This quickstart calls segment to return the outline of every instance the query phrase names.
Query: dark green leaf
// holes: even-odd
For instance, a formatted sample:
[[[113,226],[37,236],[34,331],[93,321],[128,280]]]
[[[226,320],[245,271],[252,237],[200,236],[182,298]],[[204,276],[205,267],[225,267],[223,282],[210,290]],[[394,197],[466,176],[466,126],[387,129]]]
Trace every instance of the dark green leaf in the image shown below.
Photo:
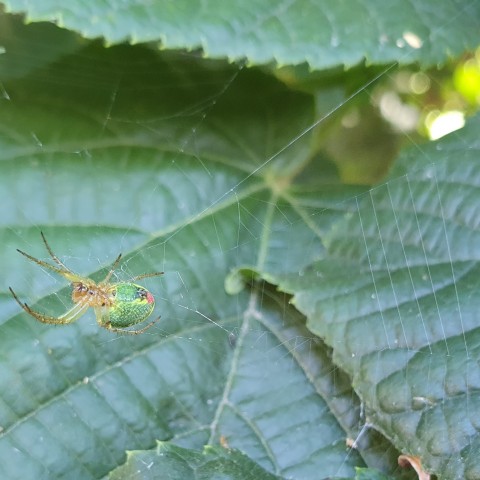
[[[388,480],[388,477],[377,470],[369,469],[358,468],[356,472],[355,480]]]
[[[194,451],[224,443],[244,453],[269,474],[295,479],[353,477],[358,466],[378,467],[397,477],[395,448],[371,428],[372,423],[404,451],[425,453],[432,467],[445,476],[476,478],[475,384],[476,326],[476,156],[478,139],[476,123],[431,150],[418,147],[432,164],[425,167],[415,153],[383,188],[370,192],[341,184],[312,130],[318,122],[325,138],[329,130],[317,114],[319,96],[298,92],[257,70],[181,52],[160,52],[150,46],[103,47],[99,42],[86,43],[49,25],[21,27],[14,21],[0,33],[8,46],[0,64],[0,477],[8,479],[101,478],[125,462],[125,450],[151,450],[159,439]],[[101,280],[120,251],[125,257],[113,279],[126,280],[145,272],[165,271],[164,277],[141,280],[156,296],[158,323],[142,336],[117,336],[96,326],[93,312],[69,326],[42,325],[19,308],[8,291],[10,285],[32,308],[57,316],[71,305],[68,282],[17,254],[17,247],[43,260],[49,260],[39,233],[43,230],[56,254],[75,272]],[[473,2],[452,13],[453,2],[428,17],[424,46],[401,58],[404,62],[420,58],[425,63],[444,59],[448,48],[434,36],[446,33],[453,52],[471,44],[477,6]],[[355,62],[374,49],[378,60],[399,59],[399,46],[373,49],[370,36],[360,37],[354,31],[335,48],[320,52],[320,65]],[[124,39],[138,18],[98,10],[93,3],[76,11],[77,30],[91,34],[92,19]],[[394,195],[404,238],[384,251],[375,229],[377,223],[395,234],[391,208],[380,215],[387,191]],[[289,299],[260,281],[262,277],[273,283],[283,281],[308,317],[312,329],[328,341],[328,347],[304,327],[304,317],[288,303]],[[267,41],[260,55],[245,40],[229,53],[261,62],[274,58]],[[423,323],[406,315],[395,321],[396,305],[412,304],[412,293]],[[333,111],[342,107],[349,90],[339,77]],[[438,312],[456,320],[439,336]],[[227,52],[233,42],[213,41],[207,35],[203,38]],[[339,30],[366,26],[356,16]],[[146,41],[149,37],[149,15],[138,29]],[[371,71],[359,88],[368,100]],[[412,411],[425,421],[419,429],[411,425]],[[442,429],[438,408],[454,426]],[[411,188],[416,222],[407,207]],[[296,20],[280,11],[267,17]],[[193,35],[196,28],[184,22],[181,30]],[[235,8],[222,3],[212,14]],[[463,325],[459,330],[457,306],[461,306]],[[436,186],[443,204],[432,201]],[[365,405],[352,390],[352,377]],[[394,297],[389,276],[396,273]],[[404,338],[397,335],[402,323],[406,330]],[[50,8],[38,1],[33,8]]]
[[[368,421],[383,432],[404,452],[421,457],[423,466],[444,478],[477,479],[480,471],[479,442],[477,420],[480,416],[478,390],[480,375],[478,363],[480,331],[478,327],[479,298],[480,218],[480,167],[478,162],[480,117],[476,116],[463,129],[427,147],[410,149],[402,156],[387,182],[366,194],[353,199],[353,211],[334,227],[326,238],[329,256],[308,266],[300,276],[290,276],[283,285],[284,289],[295,294],[294,304],[308,316],[308,327],[334,348],[334,360],[352,376],[354,387],[364,402]]]
[[[128,453],[126,464],[116,469],[110,476],[110,480],[150,480],[164,478],[171,480],[187,480],[191,479],[204,480],[282,480],[278,476],[268,473],[245,455],[237,450],[227,449],[220,447],[205,447],[202,452],[186,449],[160,441],[155,451],[136,451]]]
[[[443,0],[440,9],[436,0],[397,0],[386,2],[379,0],[366,3],[359,0],[340,2],[321,0],[283,2],[278,0],[224,2],[220,0],[177,0],[173,2],[141,2],[130,0],[119,2],[89,2],[88,9],[81,0],[66,2],[54,0],[32,2],[24,0],[5,0],[9,11],[25,13],[28,21],[48,21],[77,32],[88,38],[104,37],[108,43],[160,41],[163,48],[203,49],[207,56],[246,59],[252,64],[262,64],[275,61],[282,65],[308,63],[312,69],[322,69],[340,65],[352,66],[365,59],[369,63],[382,63],[399,62],[403,64],[417,62],[428,65],[444,62],[452,55],[458,55],[468,48],[475,48],[480,40],[480,3],[467,0]]]
[[[206,62],[188,54],[158,54],[142,47],[105,48],[93,43],[80,52],[24,78],[1,83],[8,95],[2,100],[0,118],[0,240],[1,289],[0,382],[0,477],[7,479],[99,478],[125,462],[125,451],[154,448],[156,440],[169,440],[192,449],[218,444],[222,437],[270,473],[296,479],[352,475],[356,466],[379,465],[394,471],[395,449],[375,434],[366,433],[358,450],[347,447],[347,438],[355,439],[361,429],[360,406],[347,376],[332,364],[329,350],[305,329],[302,318],[281,295],[247,278],[235,297],[225,293],[225,281],[239,266],[251,266],[246,271],[295,272],[324,251],[317,231],[326,231],[339,214],[331,207],[360,190],[342,187],[323,163],[314,161],[306,134],[285,151],[286,140],[294,138],[313,123],[313,97],[292,91],[266,74],[218,62]],[[125,280],[145,272],[165,271],[165,276],[142,281],[155,294],[161,321],[142,336],[116,336],[96,325],[93,313],[68,326],[42,325],[20,309],[7,290],[9,285],[33,308],[54,316],[68,309],[70,289],[64,280],[39,267],[16,252],[17,247],[42,260],[49,260],[39,233],[43,230],[54,252],[73,270],[100,280],[120,251],[125,258],[115,278]],[[324,212],[314,230],[299,206],[305,205]]]

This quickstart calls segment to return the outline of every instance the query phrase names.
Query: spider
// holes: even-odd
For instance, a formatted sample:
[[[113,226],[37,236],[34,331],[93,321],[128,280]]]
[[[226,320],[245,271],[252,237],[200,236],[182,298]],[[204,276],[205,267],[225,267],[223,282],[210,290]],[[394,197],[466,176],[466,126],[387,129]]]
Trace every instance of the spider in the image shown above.
[[[9,289],[14,298],[21,308],[40,322],[50,324],[68,324],[77,320],[86,313],[89,307],[93,307],[98,325],[112,332],[137,335],[144,332],[160,319],[160,316],[144,327],[138,330],[128,330],[124,329],[142,322],[150,316],[154,310],[155,302],[153,295],[145,288],[134,283],[128,282],[110,283],[110,279],[120,262],[123,254],[119,254],[104,280],[98,283],[89,278],[78,275],[66,267],[58,257],[54,254],[42,231],[41,233],[42,239],[50,256],[57,265],[52,265],[36,258],[18,249],[19,253],[35,263],[53,271],[70,281],[72,286],[72,300],[75,305],[70,309],[58,317],[49,316],[32,310],[27,303],[22,303],[10,286]],[[157,272],[136,276],[131,281],[135,281],[148,277],[159,276],[165,272]]]

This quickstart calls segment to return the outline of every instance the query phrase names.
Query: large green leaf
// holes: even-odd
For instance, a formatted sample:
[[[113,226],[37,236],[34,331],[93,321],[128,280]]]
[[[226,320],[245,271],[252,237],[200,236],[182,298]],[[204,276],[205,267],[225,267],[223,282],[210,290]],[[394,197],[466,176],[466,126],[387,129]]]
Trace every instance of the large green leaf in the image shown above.
[[[308,316],[308,327],[334,348],[334,361],[351,375],[354,386],[365,404],[368,421],[385,433],[404,452],[421,457],[424,467],[447,479],[475,479],[480,477],[480,437],[478,433],[480,373],[478,362],[480,332],[479,328],[480,248],[480,166],[478,162],[480,117],[476,116],[463,130],[422,149],[412,148],[402,156],[387,182],[366,194],[353,199],[353,210],[325,236],[329,256],[304,268],[302,275],[288,276],[281,288],[295,294],[294,304]]]
[[[90,38],[103,37],[110,43],[160,41],[164,48],[202,49],[209,57],[226,57],[237,60],[246,58],[251,64],[262,64],[275,61],[282,65],[300,64],[306,62],[315,70],[341,65],[353,66],[364,59],[372,63],[386,63],[398,61],[405,64],[417,61],[429,66],[445,62],[449,55],[458,55],[468,48],[476,47],[480,39],[480,3],[468,0],[443,0],[440,9],[436,0],[395,0],[387,2],[380,0],[365,2],[358,0],[332,2],[327,0],[294,1],[286,2],[279,0],[246,0],[231,2],[216,0],[177,0],[173,2],[140,2],[133,0],[107,2],[72,0],[67,3],[57,0],[30,1],[24,0],[4,0],[9,11],[24,13],[28,21],[50,21]]]
[[[280,480],[280,477],[270,474],[251,461],[247,456],[236,450],[227,449],[220,447],[207,447],[201,452],[186,449],[163,442],[158,444],[156,451],[138,452],[129,452],[128,463],[112,472],[110,480],[123,480],[167,478],[171,480],[184,480],[190,478],[201,480],[276,480]]]
[[[350,386],[350,379],[332,363],[330,349],[308,332],[300,315],[283,296],[248,278],[250,285],[234,284],[232,272],[240,267],[280,274],[295,273],[325,253],[320,238],[349,206],[338,204],[361,190],[341,186],[326,163],[310,153],[309,135],[300,136],[287,151],[284,147],[313,124],[314,98],[291,90],[266,74],[216,62],[206,62],[186,53],[157,53],[142,47],[105,48],[95,43],[51,65],[28,70],[30,75],[1,83],[4,93],[0,113],[0,264],[2,272],[0,291],[0,477],[7,479],[100,478],[126,461],[126,450],[152,449],[160,439],[197,450],[220,443],[221,437],[270,473],[295,479],[353,476],[357,466],[381,467],[394,474],[396,450],[376,433],[364,429],[360,403]],[[74,271],[101,279],[120,251],[126,256],[116,277],[123,280],[144,272],[165,271],[164,277],[143,280],[157,298],[157,312],[163,318],[142,336],[118,336],[97,327],[92,313],[70,326],[42,325],[20,309],[7,290],[9,285],[35,309],[54,315],[64,311],[70,303],[67,283],[15,252],[18,248],[44,260],[48,258],[39,233],[43,230],[55,253]],[[323,215],[303,215],[306,208]]]
[[[191,478],[202,480],[280,480],[280,477],[268,473],[239,451],[220,447],[207,447],[201,452],[180,447],[164,442],[159,442],[155,450],[128,452],[128,459],[126,464],[114,470],[110,476],[110,480],[152,480],[166,477],[170,480],[185,480]],[[357,468],[354,480],[388,480],[388,477],[373,469]],[[349,480],[345,478],[339,479],[340,480]]]
[[[397,477],[395,446],[421,459],[442,478],[478,478],[476,296],[478,118],[462,131],[428,149],[420,145],[404,157],[386,184],[371,191],[343,186],[317,144],[329,136],[330,123],[318,120],[347,103],[354,84],[368,97],[373,70],[359,69],[365,77],[325,76],[315,96],[296,92],[264,73],[182,52],[160,53],[150,46],[119,46],[109,49],[47,24],[22,26],[18,18],[2,17],[0,71],[0,477],[4,478],[101,478],[125,463],[127,450],[146,450],[145,455],[155,455],[156,440],[169,440],[172,449],[208,450],[220,443],[245,453],[255,467],[288,479],[353,477],[361,466],[377,467]],[[258,5],[211,5],[208,18],[193,15],[191,5],[182,20],[177,2],[161,13],[162,23],[140,4],[122,3],[125,8],[110,15],[98,5],[70,3],[63,15],[64,26],[116,42],[136,32],[138,40],[163,40],[163,46],[203,47],[209,55],[295,63],[306,61],[316,68],[368,60],[435,63],[478,42],[478,4],[474,2],[415,3],[383,4],[376,5],[377,30],[361,18],[356,2],[348,6],[348,19],[341,3],[319,6],[293,3],[285,10],[258,12]],[[17,248],[47,260],[39,231],[43,231],[57,254],[75,271],[100,280],[120,251],[125,259],[115,278],[125,280],[143,272],[166,271],[163,277],[143,280],[156,297],[161,320],[143,336],[117,336],[97,327],[92,313],[70,326],[42,325],[20,310],[8,291],[9,285],[34,308],[56,315],[68,308],[70,289],[64,281],[15,252]],[[45,3],[9,5],[34,20],[58,18],[59,7]],[[308,319],[310,329],[326,341],[327,345],[304,327],[304,317],[288,303],[289,299],[260,281],[259,276],[282,285]],[[307,8],[328,12],[332,28],[324,29]],[[248,23],[246,33],[225,38],[221,30]],[[276,36],[275,24],[298,25]],[[311,142],[311,129],[319,122],[322,132]],[[244,22],[245,11],[258,22]],[[260,17],[266,20],[264,29],[256,28]],[[290,41],[304,34],[309,42]],[[251,32],[267,35],[257,42]],[[392,443],[370,429],[381,430]]]

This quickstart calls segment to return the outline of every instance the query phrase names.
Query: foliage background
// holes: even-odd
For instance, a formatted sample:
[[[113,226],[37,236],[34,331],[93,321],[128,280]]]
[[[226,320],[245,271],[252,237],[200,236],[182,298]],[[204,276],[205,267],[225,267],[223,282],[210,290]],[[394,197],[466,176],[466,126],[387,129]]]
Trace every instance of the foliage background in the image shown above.
[[[397,467],[398,453],[419,456],[425,469],[442,478],[480,478],[478,330],[479,116],[472,116],[463,129],[429,145],[423,137],[433,113],[458,108],[471,115],[478,106],[478,61],[474,52],[480,41],[480,9],[477,1],[364,2],[215,2],[74,1],[69,3],[8,1],[0,18],[0,241],[0,472],[2,478],[180,478],[414,478],[413,472]],[[55,251],[74,271],[100,279],[120,251],[127,257],[117,277],[124,279],[148,271],[166,271],[164,278],[144,281],[156,296],[161,321],[144,336],[118,337],[98,329],[91,315],[68,327],[42,326],[20,310],[7,291],[10,285],[34,308],[54,314],[66,310],[70,288],[16,253],[16,247],[46,259],[39,232],[43,230]],[[425,120],[418,129],[397,122],[404,112],[413,112],[413,119]],[[385,98],[396,99],[396,114],[388,117],[382,107]],[[427,79],[428,89],[416,89],[414,79]]]

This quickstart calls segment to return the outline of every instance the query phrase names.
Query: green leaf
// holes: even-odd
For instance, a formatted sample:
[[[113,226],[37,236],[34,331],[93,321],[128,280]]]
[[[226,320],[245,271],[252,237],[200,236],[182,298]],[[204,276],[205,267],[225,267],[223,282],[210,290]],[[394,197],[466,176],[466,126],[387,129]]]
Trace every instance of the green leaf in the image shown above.
[[[376,470],[371,469],[357,468],[355,478],[355,480],[388,480],[388,477],[380,472]]]
[[[46,0],[34,2],[23,0],[5,0],[8,11],[26,14],[27,21],[48,21],[77,32],[88,38],[104,37],[110,45],[127,41],[134,43],[157,41],[165,48],[202,49],[208,57],[226,57],[237,60],[246,59],[251,64],[263,64],[275,61],[281,65],[308,63],[312,69],[324,69],[341,65],[352,66],[366,59],[367,63],[385,63],[398,62],[404,64],[418,62],[424,65],[433,65],[444,62],[451,56],[476,47],[480,41],[479,30],[480,4],[467,0],[444,0],[439,9],[437,0],[398,0],[386,2],[379,0],[366,3],[359,0],[344,2],[332,2],[327,0],[295,1],[287,3],[277,0],[224,2],[220,0],[177,0],[173,2],[141,2],[130,0],[119,2],[90,2],[87,9],[82,1],[74,0],[67,3],[56,0]]]
[[[0,478],[12,479],[101,478],[126,462],[126,450],[149,450],[160,440],[192,451],[227,443],[270,474],[293,479],[353,477],[358,467],[378,468],[395,478],[409,476],[396,468],[397,448],[417,456],[441,478],[478,478],[477,392],[477,187],[478,117],[462,130],[429,148],[419,145],[404,156],[387,183],[371,191],[342,184],[330,162],[331,134],[354,98],[370,99],[372,82],[388,76],[363,67],[359,90],[352,95],[353,73],[340,75],[313,94],[299,92],[257,69],[201,58],[197,53],[161,52],[151,45],[105,47],[49,25],[22,26],[10,16],[0,34],[5,50],[0,59]],[[20,309],[8,290],[9,285],[35,310],[58,316],[71,306],[71,288],[64,279],[18,255],[16,248],[51,263],[40,236],[42,230],[59,258],[77,273],[101,281],[120,252],[125,256],[113,279],[125,281],[143,273],[164,271],[166,275],[141,280],[155,296],[157,324],[141,336],[119,336],[98,327],[93,312],[69,326],[42,325]],[[454,53],[471,44],[477,6],[473,1],[452,12],[453,2],[415,18],[446,21],[436,29],[429,24],[423,46],[399,59],[408,62],[427,51],[423,64],[447,56],[445,42],[427,40],[446,33]],[[343,27],[352,33],[352,60],[367,54],[370,29],[361,39],[353,27],[366,28],[357,15]],[[294,300],[319,338],[304,326],[304,316],[289,303],[290,298],[262,282],[262,278],[295,294]],[[349,57],[333,46],[322,65],[346,63]],[[101,12],[98,24],[127,35],[106,12]],[[376,42],[376,58],[399,58],[399,47],[381,49]],[[388,6],[389,29],[410,6],[398,11]],[[75,18],[89,28],[88,11],[83,4]],[[274,58],[267,41],[259,59]],[[196,30],[185,22],[181,30],[191,35]],[[149,15],[139,31],[148,36]],[[297,18],[279,11],[272,18]],[[231,45],[220,40],[214,45],[227,50]],[[238,56],[254,56],[245,49]]]
[[[480,237],[478,227],[480,220],[480,167],[478,162],[480,115],[470,120],[464,129],[421,149],[411,148],[403,154],[385,183],[353,199],[352,210],[325,236],[329,256],[307,266],[300,275],[288,276],[282,285],[282,289],[295,294],[294,304],[307,315],[309,328],[332,346],[334,361],[348,372],[366,408],[367,419],[405,453],[421,457],[425,470],[434,472],[441,478],[478,478],[480,470],[479,444],[480,438],[476,427],[480,412],[478,392],[480,373],[478,365],[480,330],[478,326]]]
[[[192,478],[200,480],[245,480],[249,479],[270,480],[280,479],[280,477],[268,473],[245,455],[237,450],[227,449],[220,447],[207,447],[201,452],[183,448],[164,442],[159,442],[156,451],[142,451],[128,452],[127,463],[113,471],[109,478],[113,480],[133,479],[150,479],[167,478],[171,480],[186,480]]]
[[[205,479],[212,480],[246,480],[250,479],[261,480],[272,480],[281,478],[267,472],[241,452],[233,449],[208,446],[201,452],[180,447],[167,442],[158,442],[156,450],[127,452],[127,462],[113,471],[109,476],[109,480],[133,480],[140,479],[145,480],[163,478],[171,480]],[[356,468],[355,477],[348,477],[357,480],[389,480],[389,477],[374,469],[362,468]],[[339,480],[349,480],[345,478],[334,477]]]
[[[125,462],[125,451],[151,449],[159,439],[196,450],[217,445],[222,437],[271,474],[297,479],[353,475],[357,466],[378,466],[395,473],[395,448],[374,432],[362,430],[361,405],[351,388],[350,379],[331,362],[331,350],[307,331],[304,320],[283,295],[247,278],[245,288],[225,289],[225,283],[234,270],[294,273],[325,253],[318,232],[325,233],[344,210],[337,203],[363,190],[342,186],[327,163],[312,155],[307,130],[313,123],[314,97],[291,90],[267,74],[181,53],[159,53],[140,46],[103,47],[95,43],[44,68],[25,69],[32,74],[0,84],[5,91],[0,112],[0,264],[2,272],[0,288],[0,477],[10,479],[100,478]],[[43,231],[56,255],[74,271],[100,281],[120,251],[125,257],[114,279],[125,280],[146,272],[166,272],[162,278],[144,278],[144,284],[156,297],[159,322],[142,336],[118,336],[96,326],[93,312],[69,326],[42,325],[20,309],[7,290],[10,285],[33,309],[55,316],[69,308],[71,289],[64,280],[16,253],[17,248],[45,261],[50,261],[39,234]],[[302,208],[324,213],[312,221]],[[361,433],[356,450],[346,446]],[[286,151],[285,142],[298,137]]]
[[[113,471],[109,476],[109,480],[124,480],[168,478],[170,480],[187,480],[191,478],[210,480],[246,480],[250,479],[261,480],[272,480],[281,478],[267,472],[241,452],[237,450],[219,447],[207,446],[201,452],[180,447],[167,442],[158,442],[156,450],[127,452],[127,462]],[[389,477],[374,469],[362,468],[356,468],[354,480],[389,480]]]
[[[63,56],[74,53],[86,45],[87,41],[75,34],[67,32],[50,23],[39,23],[26,26],[22,22],[21,16],[5,15],[0,15],[0,75],[3,81],[14,78],[19,78],[58,60]],[[41,43],[37,40],[41,38]]]

